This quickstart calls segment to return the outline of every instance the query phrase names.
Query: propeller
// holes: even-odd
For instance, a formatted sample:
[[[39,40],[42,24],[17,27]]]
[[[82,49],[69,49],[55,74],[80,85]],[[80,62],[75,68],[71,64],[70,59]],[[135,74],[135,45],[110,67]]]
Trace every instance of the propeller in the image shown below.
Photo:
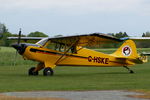
[[[21,28],[20,28],[18,36],[18,43],[17,41],[18,45],[20,44],[21,36]]]
[[[19,31],[17,44],[18,46],[20,44],[21,36],[21,29],[20,27]],[[16,50],[15,59],[14,57],[15,62],[14,60],[14,67],[16,64],[16,59],[18,54],[18,50]]]

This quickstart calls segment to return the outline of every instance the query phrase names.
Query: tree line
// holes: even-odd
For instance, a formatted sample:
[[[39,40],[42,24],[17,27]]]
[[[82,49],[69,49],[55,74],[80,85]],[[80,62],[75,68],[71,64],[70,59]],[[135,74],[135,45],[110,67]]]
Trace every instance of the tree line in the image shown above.
[[[12,43],[12,41],[7,39],[7,37],[18,37],[18,34],[16,34],[10,33],[5,25],[5,24],[0,23],[0,46],[10,46]],[[22,33],[21,37],[47,37],[49,36],[45,34],[45,33],[37,31],[33,32],[32,32],[26,35],[23,35]]]
[[[14,34],[10,33],[6,26],[5,25],[5,24],[0,23],[0,46],[10,46],[12,43],[12,41],[7,39],[7,37],[17,37],[18,35],[19,34]],[[37,31],[33,32],[32,32],[26,35],[23,35],[22,33],[22,37],[47,37],[49,36],[45,34],[45,33]],[[117,33],[109,33],[107,34],[113,36],[117,38],[129,37],[129,35],[125,32],[119,32]],[[150,47],[149,43],[145,41],[143,42],[139,41],[141,42],[136,42],[137,46],[137,47],[144,48],[142,47],[147,48],[148,48]],[[104,44],[100,44],[100,47],[106,48],[110,47],[108,48],[112,47],[110,48],[115,48],[119,46],[119,44],[115,44],[113,43],[111,44],[106,44],[108,45]],[[150,37],[150,32],[146,32],[142,34],[142,37]],[[62,35],[58,35],[54,37],[60,36],[64,36]]]

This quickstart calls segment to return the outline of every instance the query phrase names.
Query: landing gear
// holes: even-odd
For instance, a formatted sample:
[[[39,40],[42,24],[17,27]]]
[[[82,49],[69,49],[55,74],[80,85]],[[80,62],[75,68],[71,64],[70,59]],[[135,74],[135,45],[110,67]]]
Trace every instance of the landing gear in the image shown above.
[[[43,71],[43,75],[46,76],[53,76],[54,72],[52,68],[48,67],[49,68],[45,68]],[[35,67],[31,67],[28,71],[28,75],[31,76],[37,76],[39,74],[38,71],[35,71]]]
[[[28,71],[28,75],[32,76],[30,75],[34,76],[37,76],[38,75],[38,71],[34,71],[35,69],[35,67],[31,67]]]
[[[43,71],[43,75],[46,76],[53,76],[54,73],[52,68],[48,67],[49,68],[45,68]]]
[[[125,68],[130,72],[128,73],[133,73],[135,72],[126,66],[122,66]]]

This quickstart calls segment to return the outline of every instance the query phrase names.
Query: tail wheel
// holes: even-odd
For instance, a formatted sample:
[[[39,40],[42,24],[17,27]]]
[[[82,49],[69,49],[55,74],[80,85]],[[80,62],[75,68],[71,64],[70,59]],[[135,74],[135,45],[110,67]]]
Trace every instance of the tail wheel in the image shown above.
[[[54,73],[52,68],[45,68],[43,71],[43,75],[46,76],[53,76]]]
[[[38,75],[38,71],[35,72],[34,69],[35,71],[35,67],[31,67],[28,71],[28,75],[33,75],[34,76]]]

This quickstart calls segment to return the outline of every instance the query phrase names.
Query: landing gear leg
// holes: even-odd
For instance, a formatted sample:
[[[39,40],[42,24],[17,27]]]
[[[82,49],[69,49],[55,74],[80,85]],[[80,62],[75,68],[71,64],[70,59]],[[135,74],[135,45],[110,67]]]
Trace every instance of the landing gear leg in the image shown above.
[[[128,73],[133,73],[135,72],[126,66],[122,66],[125,68],[130,72]]]

